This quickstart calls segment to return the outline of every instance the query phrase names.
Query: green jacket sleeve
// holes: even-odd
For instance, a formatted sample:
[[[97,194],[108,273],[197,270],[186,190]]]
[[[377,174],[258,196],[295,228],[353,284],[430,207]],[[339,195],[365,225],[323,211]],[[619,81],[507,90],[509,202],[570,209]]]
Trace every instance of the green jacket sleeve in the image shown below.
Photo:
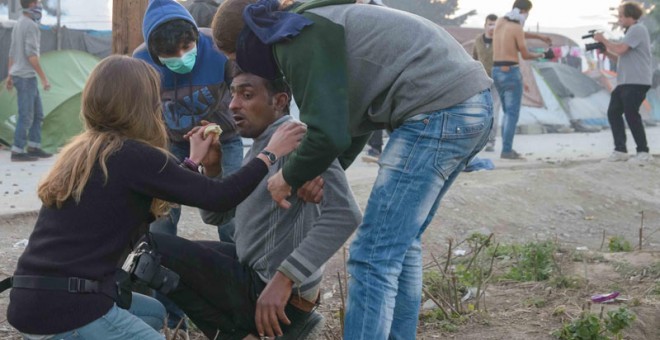
[[[341,166],[344,170],[348,168],[363,149],[366,144],[371,137],[372,133],[370,133],[365,135],[354,137],[352,139],[350,147],[343,152],[338,158],[339,162],[340,162]]]
[[[294,97],[300,108],[300,119],[307,124],[308,130],[299,147],[291,155],[283,167],[283,176],[288,184],[296,188],[319,175],[327,169],[334,159],[351,146],[352,142],[348,126],[349,118],[346,51],[343,27],[311,13],[305,13],[304,16],[314,21],[314,24],[304,29],[301,34],[286,42],[276,44],[274,49],[276,59],[287,81],[291,87]]]

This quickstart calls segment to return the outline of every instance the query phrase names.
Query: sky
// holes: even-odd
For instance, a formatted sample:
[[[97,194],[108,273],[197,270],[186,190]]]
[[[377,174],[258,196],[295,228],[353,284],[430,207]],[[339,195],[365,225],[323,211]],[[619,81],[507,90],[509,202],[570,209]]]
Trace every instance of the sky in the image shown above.
[[[622,0],[532,0],[533,6],[525,26],[526,30],[536,30],[537,24],[542,31],[564,34],[579,40],[581,35],[586,34],[586,27],[608,31],[612,28],[608,23],[617,20],[612,15],[617,13],[609,8],[617,8]],[[471,27],[483,27],[485,17],[491,13],[501,16],[510,10],[514,0],[459,0],[459,9],[456,14],[465,13],[473,9],[477,10],[477,15],[470,16],[464,26]],[[611,32],[612,37],[620,36],[621,32]]]
[[[545,31],[566,34],[565,31],[576,32],[568,35],[579,38],[586,26],[607,30],[610,26],[606,23],[613,21],[612,12],[609,8],[618,6],[621,0],[532,0],[534,6],[526,25],[527,29],[535,30],[538,23],[541,31]],[[111,10],[112,0],[61,0],[63,10],[65,14],[62,21],[67,27],[106,30],[111,29]],[[476,8],[478,14],[470,17],[464,26],[477,27],[483,27],[484,17],[492,12],[500,16],[510,10],[513,0],[459,0],[459,10],[456,14],[461,14]],[[47,17],[42,21],[46,24],[55,24],[55,17]],[[3,6],[0,10],[0,18],[6,15],[7,8]],[[57,0],[41,0],[50,1],[55,4]],[[613,36],[617,36],[616,32]]]

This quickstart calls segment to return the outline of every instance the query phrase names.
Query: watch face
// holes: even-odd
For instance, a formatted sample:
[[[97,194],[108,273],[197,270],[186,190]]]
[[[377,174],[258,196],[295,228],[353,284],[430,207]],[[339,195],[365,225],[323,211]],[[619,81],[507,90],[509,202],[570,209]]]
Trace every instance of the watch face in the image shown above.
[[[271,164],[271,165],[275,163],[277,160],[277,159],[276,155],[268,151],[264,150],[265,151],[260,152],[266,156]]]

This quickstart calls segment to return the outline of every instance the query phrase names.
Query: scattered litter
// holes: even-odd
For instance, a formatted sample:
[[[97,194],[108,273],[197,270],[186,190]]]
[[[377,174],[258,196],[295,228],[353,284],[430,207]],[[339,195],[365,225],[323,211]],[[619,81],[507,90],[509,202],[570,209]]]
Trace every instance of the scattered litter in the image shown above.
[[[576,247],[576,250],[579,251],[587,251],[588,249],[589,248],[584,246],[583,246]]]
[[[328,300],[332,298],[334,294],[331,292],[327,292],[323,294],[323,300],[327,301]]]
[[[618,297],[620,293],[616,291],[608,294],[601,294],[593,295],[591,298],[592,302],[597,303],[607,303],[612,302]]]
[[[434,310],[438,308],[438,307],[434,301],[430,299],[423,304],[422,309],[425,310]]]
[[[25,248],[27,246],[28,242],[28,240],[26,239],[22,239],[21,241],[17,242],[12,246],[15,248]]]
[[[457,249],[453,251],[453,255],[458,257],[463,256],[465,256],[467,252],[466,250]]]
[[[466,294],[462,297],[461,302],[464,302],[476,296],[477,292],[477,288],[475,287],[469,287],[467,290]]]

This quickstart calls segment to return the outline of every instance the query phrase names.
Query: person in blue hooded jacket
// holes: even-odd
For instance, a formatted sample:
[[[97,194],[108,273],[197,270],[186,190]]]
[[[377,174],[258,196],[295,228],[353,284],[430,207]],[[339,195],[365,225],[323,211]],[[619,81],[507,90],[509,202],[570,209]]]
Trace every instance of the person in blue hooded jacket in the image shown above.
[[[151,0],[144,15],[143,26],[144,43],[135,50],[133,56],[145,61],[157,69],[161,76],[161,98],[163,106],[163,115],[169,136],[169,150],[180,159],[188,158],[189,142],[182,137],[203,120],[218,124],[223,130],[220,140],[222,147],[222,166],[224,175],[231,174],[240,167],[243,156],[243,145],[228,107],[231,98],[228,85],[231,81],[227,70],[229,64],[226,58],[215,46],[209,29],[198,28],[192,16],[183,6],[172,0]],[[175,235],[180,214],[180,208],[175,208],[167,216],[158,220],[151,225],[151,231]],[[232,242],[234,225],[230,222],[217,228],[221,241]]]
[[[243,146],[229,107],[231,96],[228,85],[231,81],[228,70],[231,63],[214,45],[210,29],[198,28],[191,14],[180,4],[172,0],[150,0],[144,16],[142,29],[145,42],[134,51],[133,57],[142,59],[158,70],[161,76],[161,97],[163,112],[169,139],[169,151],[181,160],[189,156],[189,143],[183,136],[204,120],[219,125],[223,131],[220,137],[222,149],[222,164],[223,176],[227,176],[240,168],[243,157]],[[169,214],[153,222],[150,227],[151,232],[175,235],[182,208],[176,207],[171,209]],[[169,316],[169,326],[173,328],[184,315],[183,311],[164,297],[157,295],[158,299],[166,306]],[[233,242],[234,225],[233,220],[218,226],[219,239],[224,242]]]

